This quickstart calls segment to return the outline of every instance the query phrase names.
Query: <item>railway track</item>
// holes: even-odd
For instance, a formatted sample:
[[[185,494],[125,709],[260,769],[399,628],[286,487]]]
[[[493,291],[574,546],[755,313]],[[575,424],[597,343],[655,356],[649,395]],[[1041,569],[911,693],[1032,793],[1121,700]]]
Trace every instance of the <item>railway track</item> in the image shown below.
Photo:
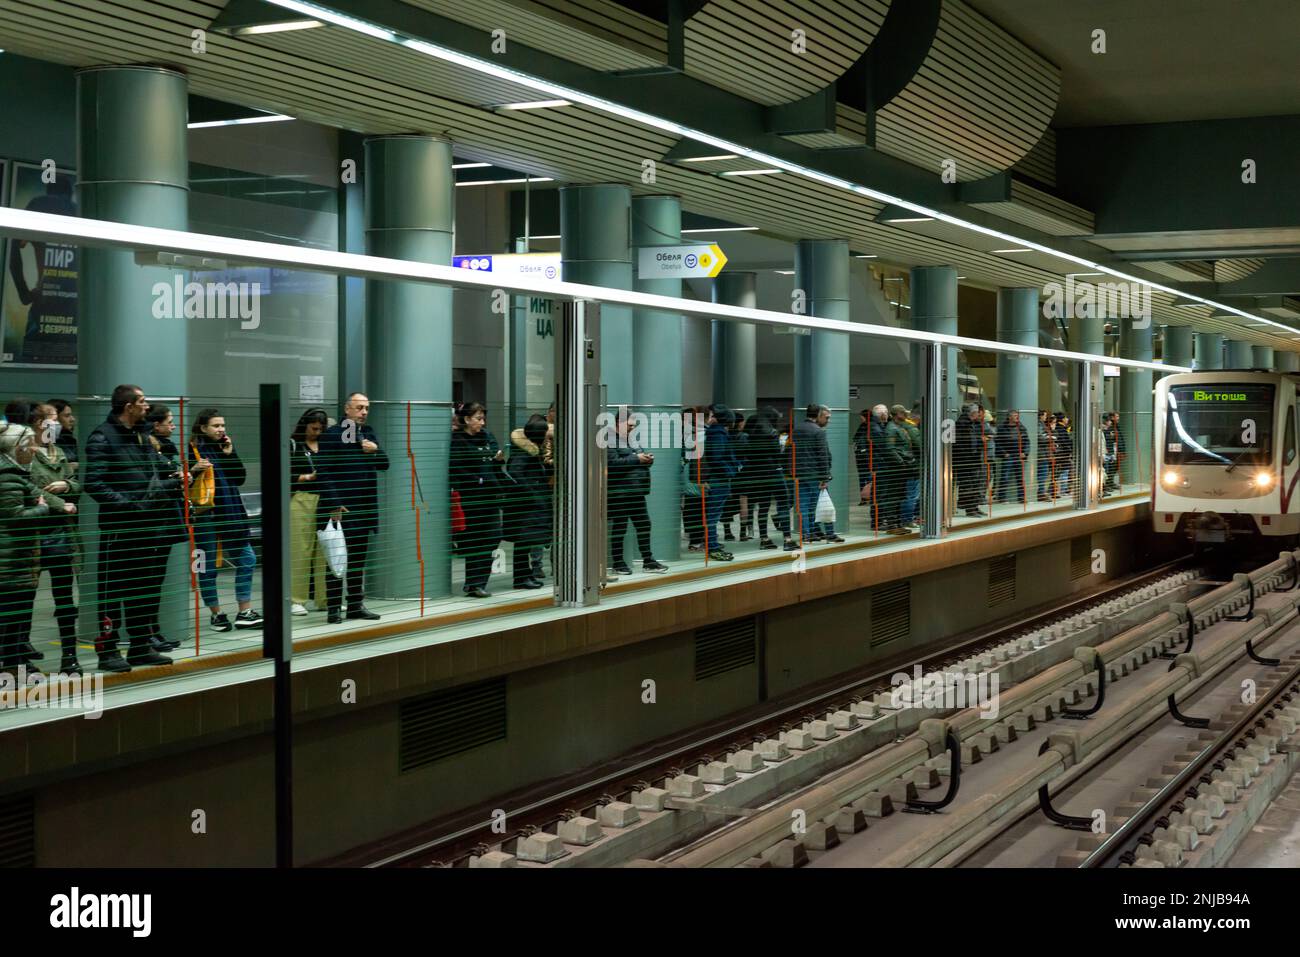
[[[1114,631],[1146,606],[1195,593],[1194,576],[1184,559],[1154,568],[1032,615],[963,636],[954,644],[922,657],[885,662],[887,666],[780,704],[775,710],[700,731],[633,756],[601,773],[583,773],[498,803],[512,809],[503,823],[500,812],[486,805],[369,848],[338,862],[373,867],[476,866],[614,864],[651,852],[661,852],[736,818],[752,815],[770,787],[800,786],[918,729],[923,711],[888,711],[893,674],[996,667],[1023,679],[1033,659],[1069,653],[1069,648],[1090,635]],[[738,780],[764,779],[735,806],[710,801],[708,796]],[[620,849],[625,834],[664,817],[680,818],[679,827],[649,829],[669,834],[631,840],[631,852]],[[764,767],[776,774],[757,774]]]
[[[1212,865],[1224,861],[1243,825],[1216,825],[1238,800],[1251,812],[1266,805],[1295,769],[1294,667],[1300,660],[1295,553],[1153,614],[1108,638],[1075,647],[1072,657],[1041,669],[1002,694],[1000,715],[983,717],[976,707],[923,723],[916,733],[876,752],[812,786],[789,793],[751,817],[664,856],[660,862],[689,866],[933,866],[1118,862],[1126,866]],[[1179,709],[1192,696],[1200,703],[1217,690],[1225,711],[1176,741],[1155,740],[1155,768],[1137,755],[1152,729],[1195,721]],[[1109,805],[1094,793],[1080,805],[1069,786],[1087,779],[1125,792]],[[1262,645],[1291,654],[1287,665],[1260,662]],[[1232,703],[1247,679],[1256,699]],[[919,801],[919,791],[943,793],[939,800]],[[1072,811],[1056,809],[1063,791]],[[900,807],[923,812],[915,815],[890,813]],[[1043,837],[1044,830],[1057,835],[1057,847]]]

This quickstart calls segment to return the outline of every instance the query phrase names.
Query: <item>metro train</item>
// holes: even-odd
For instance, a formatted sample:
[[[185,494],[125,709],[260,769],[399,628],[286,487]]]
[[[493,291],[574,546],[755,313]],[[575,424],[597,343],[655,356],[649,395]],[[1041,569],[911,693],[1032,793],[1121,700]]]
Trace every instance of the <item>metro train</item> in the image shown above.
[[[1300,375],[1262,371],[1215,370],[1166,376],[1158,381],[1155,392],[1154,439],[1155,460],[1152,517],[1156,532],[1182,534],[1196,544],[1227,542],[1240,538],[1300,536],[1300,502],[1296,493],[1300,470],[1300,457],[1297,453],[1297,391]]]

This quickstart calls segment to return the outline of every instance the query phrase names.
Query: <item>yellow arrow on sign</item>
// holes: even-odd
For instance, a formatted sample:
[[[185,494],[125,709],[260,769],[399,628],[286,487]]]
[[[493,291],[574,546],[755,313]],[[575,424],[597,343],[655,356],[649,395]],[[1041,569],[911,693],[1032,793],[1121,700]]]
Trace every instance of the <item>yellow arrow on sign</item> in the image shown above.
[[[708,278],[716,277],[727,263],[728,259],[719,246],[715,243],[708,247],[711,252],[701,253],[699,257],[700,266],[709,269],[706,274]]]

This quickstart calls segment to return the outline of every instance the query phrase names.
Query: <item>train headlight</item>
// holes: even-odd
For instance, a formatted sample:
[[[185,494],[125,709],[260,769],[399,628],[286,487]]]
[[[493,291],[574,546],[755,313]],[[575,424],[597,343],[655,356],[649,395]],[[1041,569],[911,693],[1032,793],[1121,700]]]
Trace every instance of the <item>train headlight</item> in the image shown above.
[[[1253,483],[1257,488],[1264,490],[1270,489],[1273,485],[1275,480],[1274,475],[1270,472],[1261,472],[1254,474]]]
[[[1163,484],[1169,487],[1177,486],[1181,483],[1182,477],[1175,470],[1167,470],[1162,477]]]

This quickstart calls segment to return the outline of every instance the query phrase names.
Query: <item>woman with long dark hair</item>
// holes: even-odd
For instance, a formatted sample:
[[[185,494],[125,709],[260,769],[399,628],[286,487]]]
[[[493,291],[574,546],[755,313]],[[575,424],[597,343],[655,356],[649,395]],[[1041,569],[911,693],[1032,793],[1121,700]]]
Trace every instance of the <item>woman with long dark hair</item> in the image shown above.
[[[225,418],[217,408],[205,408],[197,414],[190,439],[191,467],[210,463],[214,481],[214,500],[211,508],[194,520],[195,546],[201,555],[198,576],[201,595],[210,612],[211,627],[218,632],[227,632],[234,628],[253,629],[262,627],[263,619],[252,606],[252,583],[256,558],[249,539],[249,518],[238,489],[246,482],[247,471],[234,448],[232,437],[227,433]],[[235,592],[239,610],[233,624],[222,611],[216,585],[218,546],[224,560],[236,568]]]
[[[463,589],[466,595],[476,598],[491,597],[486,587],[492,571],[493,552],[501,542],[501,465],[506,457],[493,436],[486,428],[486,407],[479,402],[460,405],[456,411],[458,427],[451,437],[449,478],[452,489],[458,493],[466,529],[457,537],[457,550],[465,557],[465,578]]]
[[[327,605],[326,559],[316,532],[324,526],[329,514],[328,504],[321,508],[322,493],[327,491],[327,485],[318,482],[316,463],[320,451],[319,437],[328,426],[328,416],[322,408],[311,408],[301,415],[291,435],[290,452],[290,491],[291,615],[307,616],[306,603],[310,593],[314,595],[317,610],[324,610]]]

